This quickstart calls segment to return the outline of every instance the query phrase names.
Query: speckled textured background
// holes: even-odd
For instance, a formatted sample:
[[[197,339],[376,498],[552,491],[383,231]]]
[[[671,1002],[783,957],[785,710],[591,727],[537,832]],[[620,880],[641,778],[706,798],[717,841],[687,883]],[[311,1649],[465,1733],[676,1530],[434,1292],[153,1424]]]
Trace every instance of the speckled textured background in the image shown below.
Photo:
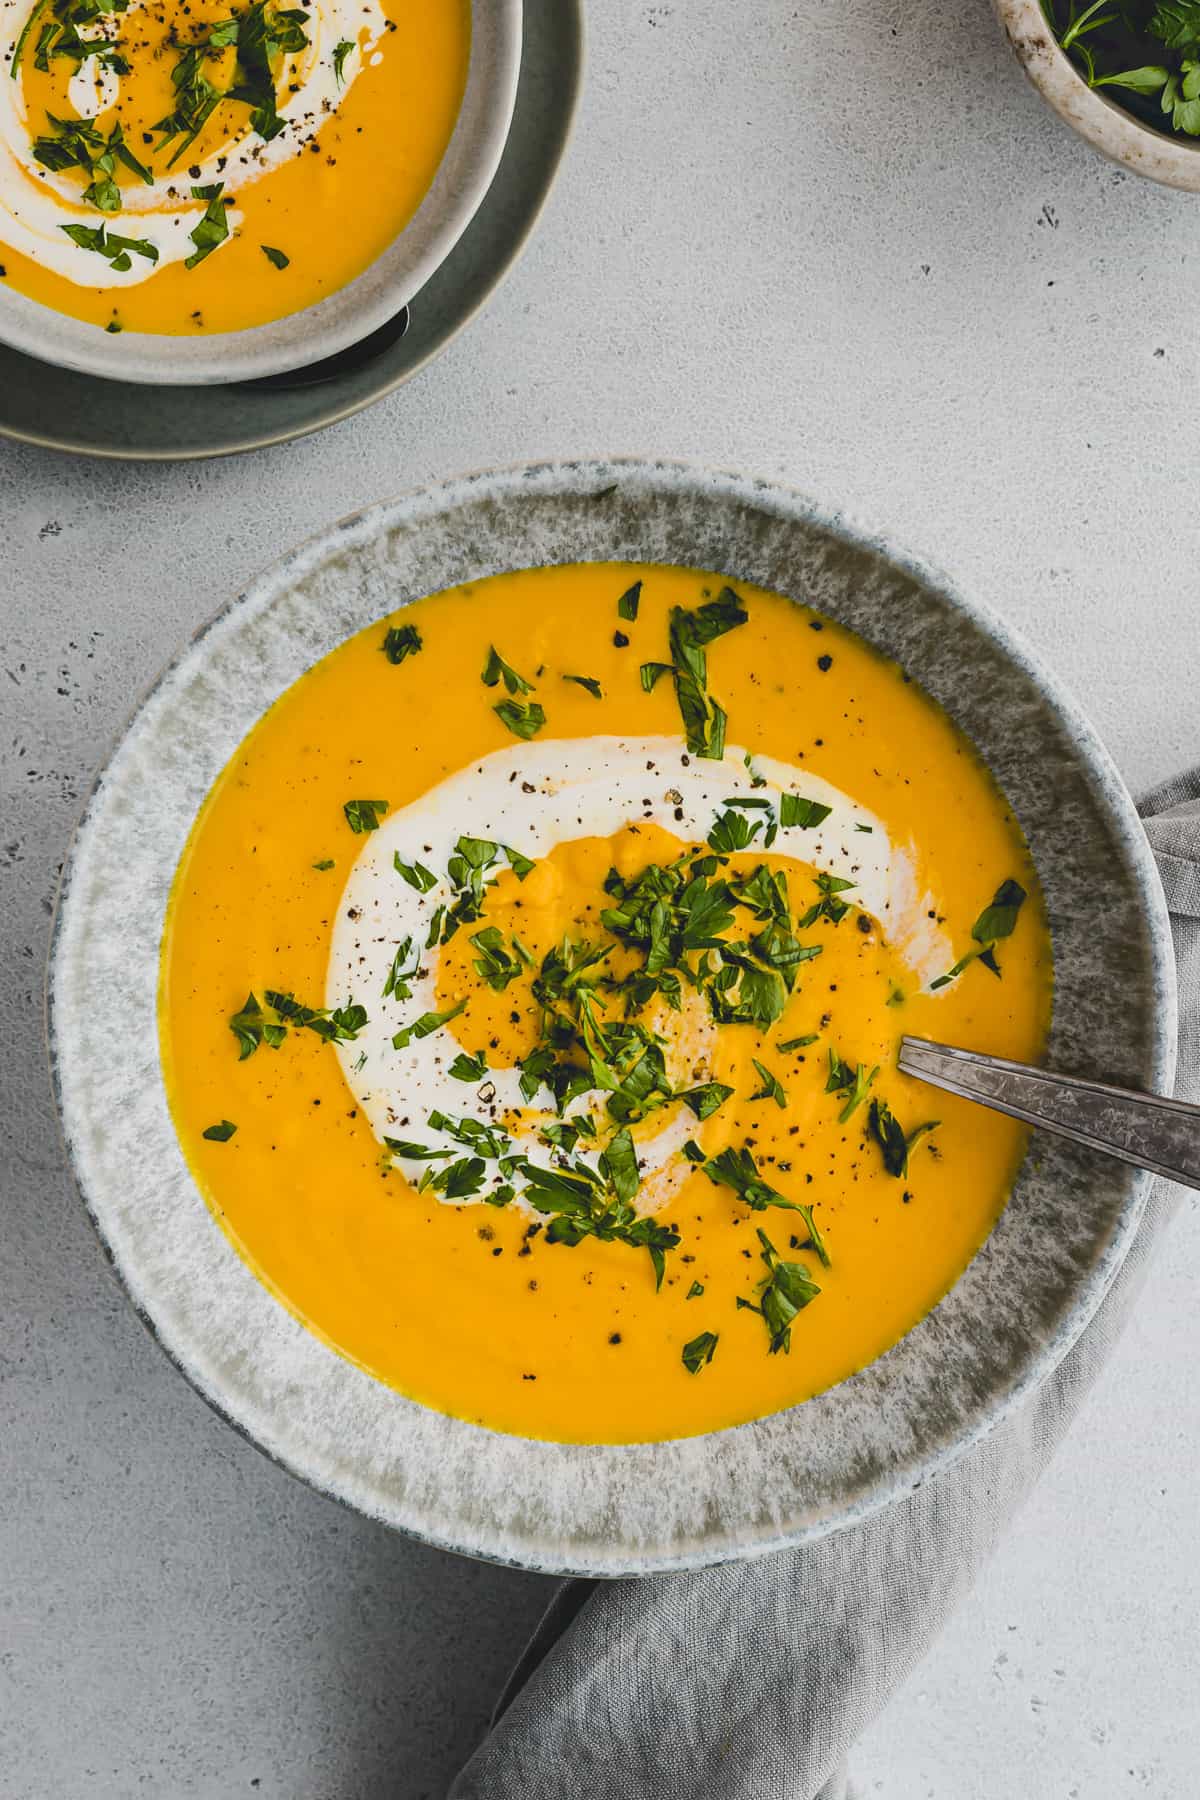
[[[435,1796],[482,1722],[500,1673],[547,1586],[418,1549],[311,1496],[221,1426],[173,1372],[127,1310],[63,1175],[38,1047],[40,966],[55,868],[81,793],[135,693],[222,597],[315,525],[389,491],[483,464],[600,450],[683,454],[795,481],[942,563],[965,589],[1006,613],[1077,690],[1133,786],[1197,757],[1195,695],[1196,286],[1200,215],[1189,196],[1148,188],[1097,159],[1049,116],[1010,60],[988,8],[849,0],[837,10],[762,0],[757,31],[713,0],[655,6],[608,0],[592,9],[591,75],[576,146],[539,238],[488,314],[407,392],[320,438],[245,461],[163,471],[98,467],[1,446],[0,747],[7,798],[0,804],[0,1069],[5,1137],[0,1298],[0,1792],[24,1800],[72,1795],[357,1800]],[[1194,1553],[1200,1231],[1193,1206],[1167,1246],[1150,1297],[1058,1462],[971,1603],[865,1745],[858,1766],[871,1800],[1193,1800],[1198,1762],[1192,1721],[1200,1572]]]

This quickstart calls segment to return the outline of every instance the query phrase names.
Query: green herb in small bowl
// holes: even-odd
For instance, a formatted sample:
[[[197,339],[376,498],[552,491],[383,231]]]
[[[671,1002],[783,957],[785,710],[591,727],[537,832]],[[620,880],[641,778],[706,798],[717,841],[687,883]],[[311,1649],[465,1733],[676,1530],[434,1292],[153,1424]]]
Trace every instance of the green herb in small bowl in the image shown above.
[[[1044,0],[1045,13],[1057,39],[1091,89],[1106,89],[1137,118],[1160,129],[1200,138],[1200,0]]]

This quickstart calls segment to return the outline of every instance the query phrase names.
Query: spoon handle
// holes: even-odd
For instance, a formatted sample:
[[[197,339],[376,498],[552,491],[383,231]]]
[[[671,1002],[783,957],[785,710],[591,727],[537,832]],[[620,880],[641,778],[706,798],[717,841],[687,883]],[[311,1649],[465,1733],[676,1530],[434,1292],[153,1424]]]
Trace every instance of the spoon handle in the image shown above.
[[[898,1066],[904,1073],[1192,1188],[1200,1188],[1200,1106],[1060,1074],[976,1052],[907,1037],[902,1042]]]

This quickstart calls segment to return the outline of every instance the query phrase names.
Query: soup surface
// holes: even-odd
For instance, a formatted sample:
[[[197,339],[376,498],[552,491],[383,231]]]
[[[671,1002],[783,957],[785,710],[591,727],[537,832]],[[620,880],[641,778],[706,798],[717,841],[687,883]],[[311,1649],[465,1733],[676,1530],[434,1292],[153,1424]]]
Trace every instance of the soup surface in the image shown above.
[[[230,7],[226,0],[0,0],[0,266],[9,285],[56,310],[113,330],[176,334],[223,332],[265,323],[322,300],[361,273],[405,227],[429,187],[453,131],[465,84],[469,47],[469,0],[317,0],[296,7],[259,0]]]
[[[869,1363],[914,1325],[952,1285],[1003,1209],[1025,1141],[1021,1127],[902,1077],[896,1051],[906,1031],[1021,1059],[1037,1058],[1049,1019],[1052,963],[1041,898],[1017,825],[970,745],[919,687],[846,630],[785,598],[688,569],[600,564],[504,574],[409,607],[341,645],[286,692],[248,736],[204,803],[178,871],[162,952],[161,1037],[169,1098],[187,1158],[222,1227],[275,1295],[337,1350],[420,1402],[504,1431],[571,1441],[640,1441],[723,1428],[800,1402]]]

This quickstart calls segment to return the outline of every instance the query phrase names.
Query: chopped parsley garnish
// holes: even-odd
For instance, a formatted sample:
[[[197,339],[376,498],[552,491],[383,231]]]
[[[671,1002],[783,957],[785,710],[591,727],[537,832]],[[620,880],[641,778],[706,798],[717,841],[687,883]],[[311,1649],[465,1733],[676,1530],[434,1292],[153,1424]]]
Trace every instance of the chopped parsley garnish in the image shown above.
[[[279,1049],[287,1033],[279,1024],[267,1019],[255,994],[251,991],[241,1010],[230,1018],[230,1028],[239,1043],[240,1051],[239,1060],[244,1060],[252,1054],[264,1043],[274,1049]]]
[[[750,1095],[750,1100],[773,1099],[780,1109],[786,1110],[787,1104],[786,1092],[778,1078],[758,1059],[751,1060],[763,1086]]]
[[[421,651],[423,642],[418,629],[410,623],[402,626],[392,626],[387,629],[380,648],[390,664],[399,665],[409,657]]]
[[[398,1031],[391,1039],[394,1049],[405,1049],[413,1039],[423,1039],[444,1026],[448,1022],[462,1013],[468,1001],[464,998],[452,1007],[443,1011],[428,1011],[421,1015],[413,1024]]]
[[[430,1129],[443,1132],[459,1144],[490,1160],[505,1158],[512,1150],[512,1141],[508,1134],[500,1128],[469,1118],[457,1118],[435,1109],[427,1116]]]
[[[705,1291],[705,1285],[694,1279],[684,1299],[688,1301],[703,1295]]]
[[[618,599],[617,608],[619,617],[624,621],[632,622],[637,620],[643,583],[639,578]]]
[[[388,802],[384,800],[354,799],[344,803],[343,810],[347,823],[354,834],[359,835],[375,831],[379,827],[380,816],[388,810]]]
[[[831,1047],[829,1053],[829,1069],[825,1092],[843,1096],[845,1102],[838,1116],[838,1124],[845,1124],[866,1098],[870,1087],[879,1072],[878,1064],[868,1071],[866,1064],[860,1063],[851,1068]]]
[[[411,953],[413,940],[411,936],[405,938],[396,951],[383,990],[383,998],[393,997],[399,1000],[408,1000],[411,996],[411,982],[422,974],[419,952],[411,967],[405,967]]]
[[[470,940],[480,954],[474,959],[474,967],[486,984],[496,991],[502,991],[533,962],[533,958],[515,933],[510,934],[511,949],[505,949],[502,932],[496,927],[490,926],[472,936]]]
[[[296,1001],[293,995],[267,990],[264,998],[280,1020],[297,1028],[307,1028],[326,1041],[355,1041],[358,1033],[368,1021],[365,1009],[360,1005],[352,1003],[338,1009],[310,1008]]]
[[[409,1140],[403,1140],[384,1135],[383,1141],[386,1147],[394,1153],[415,1160],[431,1161],[449,1158],[455,1155],[453,1151],[431,1147]]]
[[[769,848],[775,839],[776,829],[774,814],[768,803],[746,800],[726,802],[727,809],[717,816],[707,836],[708,845],[720,855],[730,855],[745,851],[765,828],[764,848]],[[745,817],[745,810],[765,807],[768,815],[767,819]]]
[[[264,254],[276,269],[282,270],[290,266],[290,258],[282,250],[262,243],[260,247]]]
[[[447,1200],[453,1201],[476,1197],[480,1194],[486,1175],[486,1165],[482,1157],[470,1156],[449,1163],[441,1170],[427,1170],[418,1185],[418,1193],[429,1189],[444,1195]]]
[[[533,870],[536,865],[534,861],[511,846],[501,845],[500,847],[518,881],[523,881]]]
[[[838,898],[839,894],[853,889],[857,885],[852,881],[821,872],[814,879],[820,897],[798,920],[797,928],[801,930],[807,929],[820,920],[825,918],[832,924],[837,925],[851,909],[851,903]]]
[[[512,699],[507,699],[494,706],[493,710],[511,733],[520,739],[529,740],[545,725],[545,713],[540,704],[534,701],[525,706]]]
[[[73,223],[60,225],[60,229],[81,248],[104,256],[115,271],[125,272],[132,268],[132,255],[137,255],[156,265],[160,256],[155,245],[147,239],[133,239],[110,232],[103,223],[96,227]]]
[[[352,1003],[334,1010],[304,1007],[289,994],[266,990],[264,998],[272,1019],[252,991],[241,1010],[230,1018],[230,1028],[239,1044],[239,1061],[250,1057],[263,1043],[277,1050],[285,1040],[288,1027],[309,1029],[326,1041],[353,1041],[367,1021],[367,1014],[362,1006]]]
[[[801,945],[792,932],[786,877],[761,865],[744,877],[721,877],[717,857],[689,852],[670,865],[651,865],[628,882],[612,869],[604,884],[615,904],[601,912],[601,923],[626,947],[643,953],[644,968],[625,982],[627,1008],[636,1012],[658,993],[674,1008],[680,1005],[681,978],[704,993],[716,1022],[768,1025],[781,1015],[801,963],[820,953],[820,945]],[[738,906],[747,909],[762,927],[748,938],[724,936],[734,924]]]
[[[780,799],[780,826],[786,828],[812,829],[822,823],[829,815],[832,809],[828,805],[790,793],[783,793]]]
[[[662,662],[648,662],[640,665],[640,678],[643,691],[648,693],[652,692],[662,676],[674,674],[673,664]]]
[[[873,1099],[869,1110],[868,1125],[869,1133],[880,1147],[887,1172],[898,1179],[907,1176],[910,1152],[922,1137],[936,1129],[940,1121],[928,1121],[906,1134],[885,1101]]]
[[[107,213],[118,213],[122,207],[121,189],[114,178],[117,163],[131,170],[147,185],[152,185],[153,176],[126,145],[120,123],[115,124],[107,139],[98,131],[93,120],[84,118],[64,120],[48,112],[47,117],[54,135],[35,138],[33,145],[34,158],[55,174],[77,167],[90,179],[82,194],[84,201]]]
[[[315,862],[311,865],[315,870],[323,872],[333,868],[335,864],[333,859],[325,858]]]
[[[713,1115],[734,1092],[732,1088],[720,1082],[712,1081],[696,1088],[679,1093],[675,1097],[682,1101],[693,1113],[698,1120],[703,1122]]]
[[[508,695],[527,694],[532,691],[532,684],[524,679],[518,672],[501,657],[495,647],[491,645],[481,677],[483,684],[489,687],[496,687],[502,679]]]
[[[209,1126],[201,1133],[204,1139],[216,1142],[226,1142],[236,1133],[237,1127],[233,1121],[223,1120],[218,1123]]]
[[[184,267],[193,269],[229,237],[226,201],[222,197],[224,183],[219,183],[203,186],[192,186],[191,191],[193,197],[207,201],[206,209],[199,222],[189,234],[189,239],[196,247],[193,253],[185,259]]]
[[[576,1158],[568,1169],[542,1169],[525,1162],[522,1170],[527,1182],[523,1197],[537,1210],[552,1217],[546,1232],[546,1242],[576,1246],[588,1236],[648,1250],[655,1276],[656,1288],[660,1288],[665,1270],[665,1252],[679,1244],[679,1233],[674,1227],[637,1215],[632,1203],[639,1181],[636,1153],[628,1131],[618,1131],[602,1155],[600,1172]]]
[[[418,861],[410,865],[403,862],[396,851],[393,858],[393,867],[410,886],[420,893],[426,893],[436,886],[438,877],[424,865]]]
[[[776,1048],[782,1053],[789,1053],[798,1049],[807,1047],[818,1041],[819,1034],[813,1033],[796,1037],[779,1043]]]
[[[764,1319],[770,1338],[769,1349],[771,1354],[790,1352],[791,1328],[800,1311],[812,1302],[821,1291],[803,1264],[782,1261],[766,1233],[759,1227],[757,1234],[762,1247],[761,1255],[769,1273],[759,1287],[757,1304],[738,1297],[736,1304],[739,1309],[755,1312]]]
[[[1003,882],[972,928],[972,937],[980,947],[965,954],[947,974],[931,982],[931,992],[949,984],[976,959],[998,977],[1002,974],[995,956],[995,944],[1012,935],[1021,908],[1027,897],[1027,891],[1015,880],[1009,879]]]
[[[447,863],[447,877],[454,895],[453,903],[447,908],[438,910],[443,915],[434,919],[442,943],[448,942],[462,924],[473,922],[481,916],[485,887],[484,876],[497,862],[500,846],[494,842],[463,835],[456,842],[455,849]],[[436,934],[431,931],[431,942],[436,941]]]
[[[211,26],[205,40],[185,46],[172,71],[176,106],[152,128],[162,134],[162,148],[179,139],[167,163],[168,168],[178,161],[203,128],[218,104],[229,99],[250,107],[249,128],[266,142],[279,135],[285,124],[277,112],[276,71],[281,57],[297,54],[307,46],[309,15],[301,9],[270,9],[264,0],[256,0],[247,9]],[[214,86],[205,72],[205,58],[236,46],[236,60],[232,83],[226,90]]]
[[[684,1346],[682,1352],[682,1361],[685,1368],[694,1375],[711,1362],[719,1340],[719,1335],[710,1331],[704,1331]]]
[[[749,615],[736,592],[726,585],[716,599],[693,609],[673,607],[670,612],[668,634],[671,664],[656,666],[661,673],[668,666],[673,674],[675,689],[689,751],[699,757],[715,760],[723,759],[727,716],[720,704],[708,694],[706,648],[714,640],[746,622]],[[657,665],[643,665],[642,684],[647,687],[647,670]],[[658,675],[653,676],[648,685],[652,688]]]
[[[482,1051],[472,1054],[462,1051],[454,1059],[447,1072],[451,1077],[464,1082],[475,1084],[484,1080],[488,1072],[488,1066]]]
[[[9,71],[11,79],[17,79],[25,48],[35,25],[49,8],[50,15],[41,25],[36,42],[33,67],[44,73],[49,71],[51,57],[62,56],[74,62],[77,70],[88,58],[95,56],[101,66],[121,75],[130,74],[130,65],[115,43],[82,36],[79,27],[93,25],[100,14],[121,15],[128,9],[129,0],[52,0],[38,0],[27,16],[14,46]]]
[[[575,684],[583,688],[595,699],[599,701],[603,698],[601,683],[595,678],[570,674],[562,676],[564,680]]]
[[[349,56],[357,46],[354,40],[343,39],[336,44],[333,53],[333,60],[335,77],[340,87],[344,80],[344,74],[345,64]]]
[[[703,1162],[703,1171],[715,1185],[729,1186],[741,1201],[757,1212],[772,1207],[795,1211],[803,1210],[798,1204],[787,1199],[762,1178],[753,1155],[746,1147],[740,1150],[730,1146],[715,1157]]]

